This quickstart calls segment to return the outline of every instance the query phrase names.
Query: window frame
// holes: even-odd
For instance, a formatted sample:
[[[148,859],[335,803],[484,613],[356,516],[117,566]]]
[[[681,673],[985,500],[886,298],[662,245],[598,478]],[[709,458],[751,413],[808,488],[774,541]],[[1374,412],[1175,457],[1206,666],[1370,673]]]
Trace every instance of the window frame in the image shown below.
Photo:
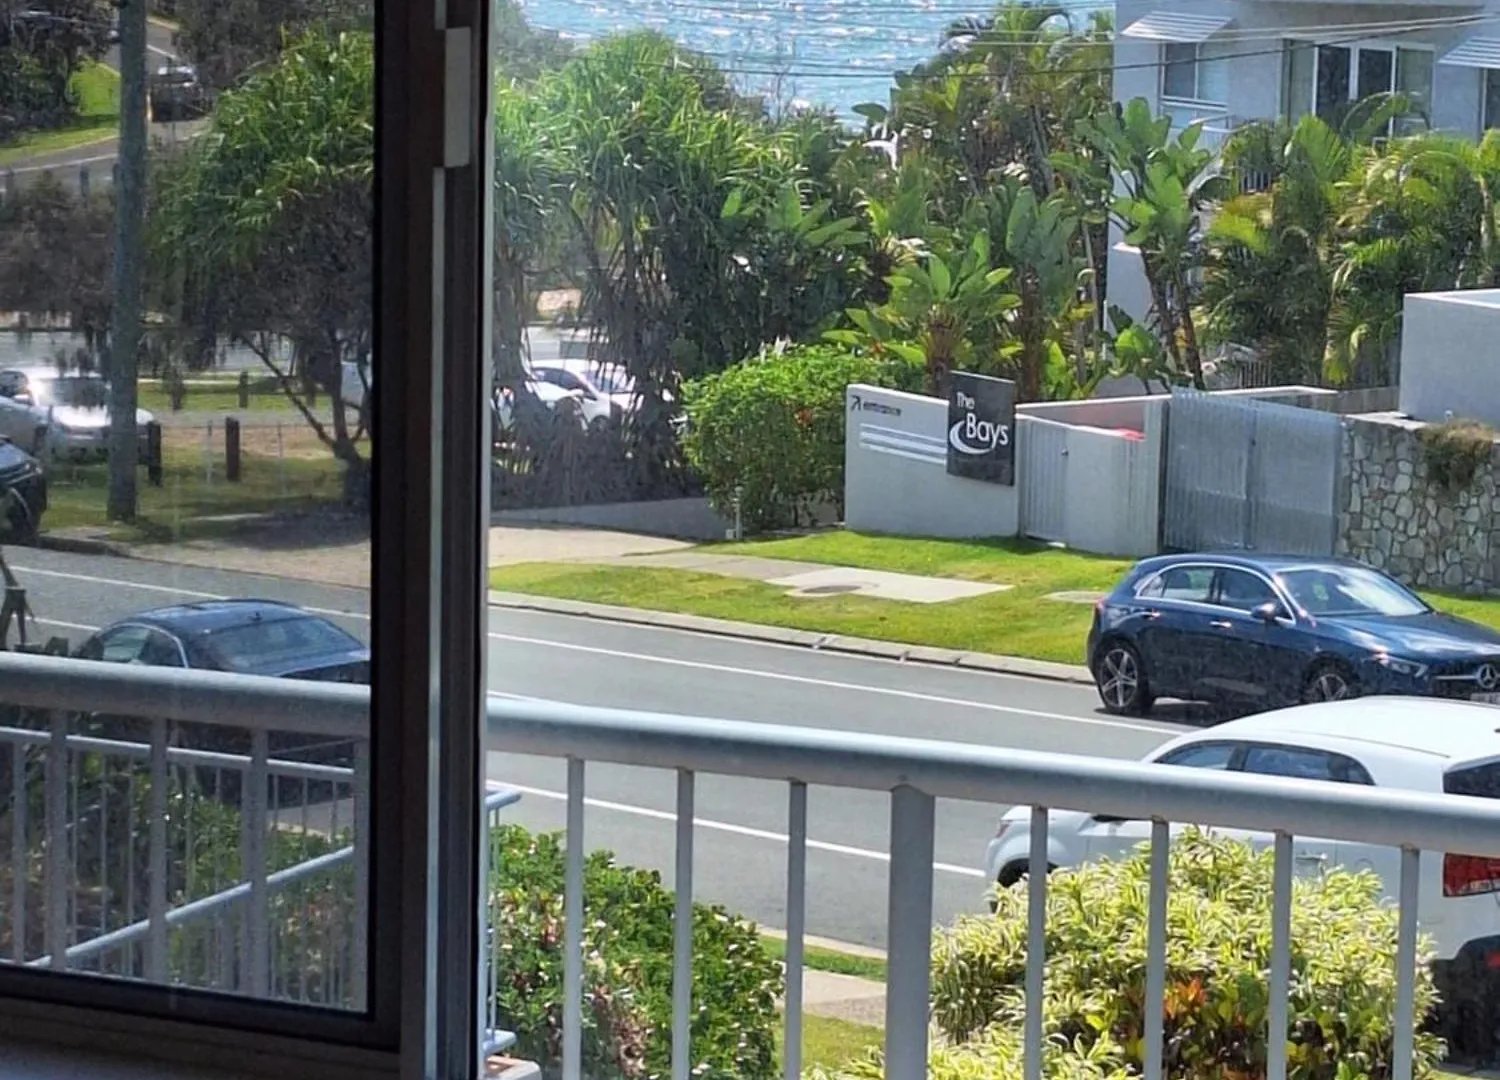
[[[222,1071],[227,1060],[245,1072],[348,1078],[438,1076],[472,1080],[480,1071],[479,959],[484,700],[488,628],[484,586],[487,547],[489,402],[470,391],[489,377],[489,323],[491,215],[493,30],[490,6],[478,0],[376,0],[374,319],[381,352],[403,357],[383,374],[371,410],[384,398],[403,404],[374,429],[371,505],[371,781],[368,893],[368,1008],[359,1014],[29,968],[0,966],[0,1055],[7,1040],[77,1052],[78,1030],[88,1029],[103,1071],[129,1057]],[[430,514],[412,514],[404,492],[428,491]]]
[[[1160,49],[1160,72],[1158,84],[1159,98],[1164,102],[1212,106],[1220,109],[1227,108],[1227,101],[1218,101],[1203,96],[1202,81],[1202,66],[1205,62],[1203,48],[1208,42],[1162,42]],[[1189,97],[1171,93],[1167,89],[1168,72],[1172,68],[1188,68],[1192,70],[1193,95]],[[1168,50],[1174,47],[1193,49],[1193,57],[1190,63],[1186,61],[1169,61]],[[1227,58],[1207,57],[1208,62]]]
[[[1286,51],[1309,47],[1312,53],[1312,76],[1309,100],[1302,103],[1303,111],[1294,115],[1318,115],[1318,86],[1324,48],[1339,48],[1349,51],[1349,84],[1344,104],[1352,104],[1361,100],[1358,91],[1359,60],[1361,52],[1381,52],[1391,54],[1391,83],[1384,93],[1396,93],[1400,82],[1400,64],[1402,51],[1430,53],[1435,57],[1431,72],[1434,82],[1436,74],[1436,46],[1420,42],[1397,42],[1377,40],[1343,41],[1320,41],[1316,39],[1289,36],[1283,39]],[[1294,117],[1293,103],[1290,99],[1290,57],[1284,53],[1281,93],[1283,98],[1281,110],[1282,117]],[[1434,90],[1429,84],[1427,106],[1431,108]],[[1393,128],[1394,121],[1386,126],[1388,134]]]

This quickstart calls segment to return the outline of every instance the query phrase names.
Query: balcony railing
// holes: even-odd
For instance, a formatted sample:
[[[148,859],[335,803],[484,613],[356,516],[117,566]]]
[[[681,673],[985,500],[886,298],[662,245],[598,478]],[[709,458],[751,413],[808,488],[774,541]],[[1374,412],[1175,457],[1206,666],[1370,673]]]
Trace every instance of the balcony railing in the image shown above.
[[[19,962],[355,1008],[364,983],[364,878],[368,832],[367,691],[363,688],[121,666],[0,653],[0,685],[12,713],[0,737],[10,758],[8,776],[10,879],[0,891],[4,954]],[[928,1045],[936,799],[1032,806],[1025,990],[1026,1078],[1040,1078],[1049,810],[1079,810],[1151,822],[1143,1046],[1146,1080],[1162,1077],[1169,827],[1174,822],[1253,830],[1275,837],[1267,1032],[1288,1030],[1294,835],[1389,846],[1401,850],[1392,1076],[1409,1080],[1413,1066],[1418,877],[1427,851],[1500,858],[1500,801],[1159,767],[1120,761],[834,731],[491,699],[489,749],[567,761],[563,1076],[582,1077],[584,812],[587,762],[672,770],[676,777],[672,1075],[691,1076],[693,827],[697,777],[716,774],[785,783],[788,805],[785,1075],[800,1074],[809,786],[888,793],[890,817],[885,1045],[888,1077],[925,1076]],[[235,866],[195,867],[189,829],[237,839]],[[241,732],[249,753],[185,746],[197,737],[189,726]],[[146,717],[144,739],[95,734],[105,708],[109,717]],[[1267,1078],[1285,1080],[1286,1039],[1269,1039]],[[493,814],[514,797],[493,795]],[[508,1040],[492,1029],[492,1050]],[[290,735],[300,743],[272,753]]]

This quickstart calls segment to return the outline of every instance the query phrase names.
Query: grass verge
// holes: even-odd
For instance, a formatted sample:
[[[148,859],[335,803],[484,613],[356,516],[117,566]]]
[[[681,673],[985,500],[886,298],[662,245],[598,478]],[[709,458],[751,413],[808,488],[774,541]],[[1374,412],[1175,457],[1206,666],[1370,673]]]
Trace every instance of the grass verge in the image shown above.
[[[882,982],[886,982],[887,966],[885,959],[877,957],[870,957],[810,946],[804,946],[804,965],[807,969],[851,976]],[[786,942],[781,938],[765,936],[762,941],[764,951],[774,959],[785,962]]]
[[[15,164],[29,158],[70,149],[117,136],[119,111],[119,74],[101,63],[85,63],[73,77],[71,86],[78,99],[78,115],[63,128],[26,133],[14,142],[0,148],[0,166]]]
[[[338,503],[342,497],[342,469],[330,454],[319,457],[287,457],[280,461],[263,454],[247,453],[242,456],[242,481],[228,483],[222,460],[216,461],[213,480],[209,482],[202,456],[184,448],[164,449],[163,485],[157,488],[147,483],[144,470],[138,473],[138,518],[132,525],[110,524],[105,514],[108,477],[106,464],[54,465],[49,472],[49,508],[43,519],[44,531],[84,527],[102,528],[109,538],[125,542],[158,543],[213,537],[233,527],[223,519],[240,515],[315,509]]]
[[[863,1058],[871,1049],[879,1049],[884,1038],[880,1028],[851,1023],[846,1021],[806,1014],[803,1019],[803,1069],[821,1068],[828,1070],[837,1069],[856,1059]],[[778,1037],[778,1057],[780,1060],[785,1032],[779,1032]]]
[[[964,651],[975,651],[1075,664],[1082,663],[1092,605],[1048,598],[1058,592],[1098,593],[1111,589],[1132,560],[1082,554],[1016,540],[977,542],[913,539],[831,531],[800,537],[710,546],[707,551],[1006,584],[1012,588],[983,596],[937,604],[919,604],[848,595],[796,598],[763,582],[664,568],[537,563],[498,567],[491,572],[492,588],[513,592],[685,614]],[[1424,594],[1438,608],[1500,629],[1500,600]]]
[[[191,387],[183,400],[182,411],[222,413],[261,412],[278,412],[293,413],[294,409],[289,399],[281,391],[257,389],[253,384],[247,399],[248,404],[244,410],[240,408],[238,389],[232,381],[224,387]],[[159,383],[142,383],[138,389],[138,407],[151,411],[159,417],[172,415],[171,398]]]

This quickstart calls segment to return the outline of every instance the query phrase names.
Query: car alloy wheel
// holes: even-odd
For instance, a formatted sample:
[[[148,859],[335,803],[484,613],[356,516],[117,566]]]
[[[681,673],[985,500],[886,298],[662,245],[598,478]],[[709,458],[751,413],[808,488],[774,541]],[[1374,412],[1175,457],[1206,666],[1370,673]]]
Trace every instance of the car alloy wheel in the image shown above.
[[[1138,709],[1143,698],[1143,676],[1137,655],[1128,645],[1115,644],[1108,647],[1099,663],[1097,683],[1101,699],[1109,710],[1119,712],[1130,712]]]
[[[1336,667],[1324,667],[1315,672],[1310,678],[1304,698],[1308,702],[1322,702],[1343,700],[1355,696],[1353,687],[1348,677]]]

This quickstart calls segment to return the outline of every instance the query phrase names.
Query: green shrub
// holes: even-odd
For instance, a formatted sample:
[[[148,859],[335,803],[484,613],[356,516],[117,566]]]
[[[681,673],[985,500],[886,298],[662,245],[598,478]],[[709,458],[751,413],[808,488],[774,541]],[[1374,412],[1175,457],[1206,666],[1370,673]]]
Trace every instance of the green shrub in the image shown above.
[[[759,531],[811,523],[811,515],[819,502],[830,499],[842,513],[844,474],[845,390],[849,384],[860,383],[914,390],[921,386],[921,368],[893,358],[877,358],[834,345],[820,344],[768,350],[722,372],[686,384],[683,399],[690,426],[684,446],[690,464],[703,481],[715,508],[731,517],[737,488],[740,493],[740,513],[746,531]]]
[[[609,852],[593,852],[585,861],[584,1074],[594,1080],[668,1075],[670,1062],[674,896],[656,873],[617,865]],[[565,854],[560,834],[533,834],[508,825],[492,833],[491,902],[497,958],[496,994],[501,1021],[518,1035],[518,1056],[541,1062],[548,1076],[557,1073],[561,1057]],[[692,1045],[696,1077],[753,1080],[774,1076],[777,1002],[782,986],[782,966],[763,952],[755,926],[721,908],[695,904],[694,925]]]
[[[1500,432],[1476,421],[1460,419],[1454,419],[1419,429],[1418,434],[1429,476],[1445,491],[1456,493],[1468,487],[1473,481],[1480,468],[1488,463]]]
[[[1265,1075],[1272,870],[1271,852],[1254,852],[1244,843],[1189,831],[1175,841],[1169,862],[1167,990],[1165,1008],[1165,1073],[1174,1078],[1242,1080]],[[1113,1080],[1142,1073],[1149,860],[1144,851],[1117,862],[1102,861],[1051,875],[1047,895],[1044,1075],[1059,1080]],[[1382,884],[1374,874],[1335,871],[1321,878],[1296,881],[1293,898],[1288,1076],[1293,1080],[1386,1080],[1391,1076],[1397,912],[1381,903]],[[1027,924],[1027,888],[1020,884],[998,892],[995,916],[967,916],[935,937],[933,963],[933,1015],[937,1045],[929,1071],[930,1080],[1018,1080],[1021,1076]],[[1415,1076],[1429,1075],[1441,1051],[1440,1039],[1416,1033]],[[1419,956],[1415,1001],[1419,1022],[1435,1001],[1430,972]],[[845,1069],[847,1078],[882,1076],[878,1059]]]

